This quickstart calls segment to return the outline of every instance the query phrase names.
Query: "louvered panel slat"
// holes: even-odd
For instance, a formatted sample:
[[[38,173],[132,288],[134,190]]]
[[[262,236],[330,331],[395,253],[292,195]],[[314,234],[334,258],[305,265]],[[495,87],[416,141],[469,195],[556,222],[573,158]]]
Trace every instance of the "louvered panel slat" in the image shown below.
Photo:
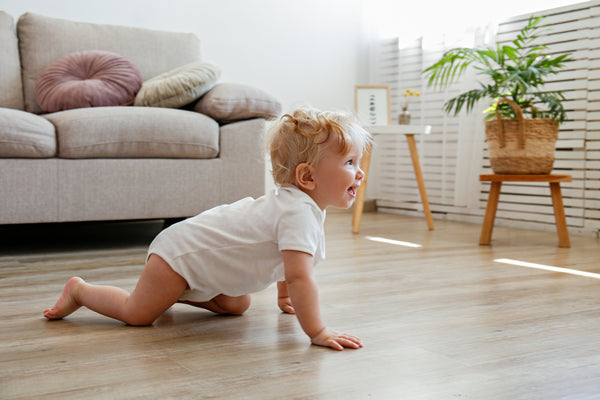
[[[600,140],[600,131],[596,130],[597,131],[588,131],[587,138],[589,143],[590,142],[594,142],[598,140]]]
[[[570,110],[568,113],[568,118],[574,120],[585,120],[590,117],[588,112],[585,110],[576,111]]]
[[[594,110],[593,105],[588,102],[587,94],[588,96],[587,90],[584,91],[571,91],[565,94],[567,101],[563,102],[563,106],[567,109],[572,110],[579,109],[577,110],[586,109],[589,111]],[[576,93],[581,92],[581,94],[574,98],[574,94],[578,94]],[[597,110],[600,110],[598,107]]]
[[[600,200],[590,199],[588,200],[586,200],[586,205],[589,207],[585,210],[588,211],[593,211],[597,212],[600,211]]]
[[[528,226],[534,226],[534,224],[545,223],[552,228],[554,228],[549,230],[556,230],[554,215],[534,213],[530,214],[510,212],[505,212],[500,209],[498,209],[496,216],[496,224],[512,226],[505,223],[508,220],[518,221],[520,224],[514,226],[527,229]],[[576,217],[566,217],[568,227],[580,228],[583,227],[583,222],[582,218]]]
[[[561,127],[558,141],[565,140],[585,140],[586,137],[585,124],[582,122],[583,127],[579,129],[575,130],[567,131],[562,125]]]
[[[512,188],[505,183],[502,187],[501,197],[503,201],[509,203],[532,204],[551,204],[550,191],[549,186],[536,188],[530,187]],[[572,207],[583,207],[584,202],[583,195],[583,189],[570,189],[562,187],[563,198],[564,196],[563,202]],[[480,196],[480,200],[486,200],[488,194],[489,188],[484,188]]]
[[[545,214],[553,216],[553,208],[552,204],[534,204],[508,203],[503,200],[501,204],[501,209],[505,211],[516,212],[521,212],[527,214]],[[583,217],[583,208],[573,208],[565,204],[565,213],[568,217],[579,218]],[[485,207],[485,201],[483,204]]]
[[[563,139],[559,138],[557,142],[556,147],[558,150],[568,148],[584,148],[586,143],[585,140],[581,139],[577,140],[578,139]],[[581,137],[583,138],[585,133],[581,133]]]
[[[559,150],[555,151],[555,159],[558,160],[578,160],[585,161],[585,155],[586,155],[585,151],[581,150],[582,151],[562,151]]]
[[[589,82],[587,79],[574,79],[576,80],[564,81],[557,81],[549,80],[547,84],[541,90],[556,91],[569,91],[573,89],[577,90],[578,89],[587,90]]]
[[[594,28],[594,26],[590,24],[580,24],[576,31],[572,31],[560,33],[555,33],[540,37],[537,43],[549,46],[552,54],[552,45],[559,42],[565,49],[560,51],[569,52],[577,48],[577,43],[582,40],[581,31],[588,31]],[[514,40],[516,31],[499,36],[499,40],[503,42],[506,41],[510,41]],[[561,25],[553,25],[554,33],[556,29],[561,28]],[[583,40],[587,39],[585,35]]]
[[[527,205],[536,205],[540,206],[545,205],[552,205],[549,187],[542,195],[534,197],[518,196],[520,195],[501,194],[501,201],[498,206],[498,209],[502,209],[506,210],[511,208],[507,205],[512,204],[520,206]],[[567,212],[571,215],[576,215],[580,216],[583,215],[583,206],[584,202],[582,198],[577,198],[577,199],[566,197],[563,192],[563,202],[565,206],[565,212]],[[481,199],[481,205],[485,206],[486,197]],[[517,211],[522,210],[518,206]]]
[[[585,132],[588,128],[586,120],[566,120],[560,127],[560,132],[559,136],[562,137],[572,134],[575,130],[580,130]],[[571,138],[574,136],[568,136]]]

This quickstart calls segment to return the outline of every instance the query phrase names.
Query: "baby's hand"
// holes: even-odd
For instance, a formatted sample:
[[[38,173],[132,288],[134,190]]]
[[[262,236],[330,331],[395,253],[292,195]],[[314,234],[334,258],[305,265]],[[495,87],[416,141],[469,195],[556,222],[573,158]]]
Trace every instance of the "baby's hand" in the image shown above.
[[[354,336],[338,332],[330,328],[326,327],[311,339],[311,343],[316,345],[328,347],[341,351],[345,348],[343,347],[357,349],[362,347],[362,343],[360,339]]]
[[[281,310],[286,313],[293,314],[295,314],[295,309],[293,308],[291,300],[289,296],[285,296],[287,297],[279,297],[278,300],[278,305]]]

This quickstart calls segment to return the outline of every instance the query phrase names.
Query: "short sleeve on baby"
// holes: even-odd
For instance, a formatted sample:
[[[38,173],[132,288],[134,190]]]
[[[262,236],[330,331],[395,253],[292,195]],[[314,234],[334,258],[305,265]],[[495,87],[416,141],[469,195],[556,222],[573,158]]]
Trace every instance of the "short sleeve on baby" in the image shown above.
[[[292,193],[296,198],[294,202],[286,202],[286,195],[282,196],[282,200],[287,204],[294,204],[293,208],[284,208],[278,221],[276,234],[279,250],[292,250],[301,251],[312,255],[315,259],[315,263],[323,259],[325,255],[324,242],[324,224],[325,214],[309,196],[295,188]]]

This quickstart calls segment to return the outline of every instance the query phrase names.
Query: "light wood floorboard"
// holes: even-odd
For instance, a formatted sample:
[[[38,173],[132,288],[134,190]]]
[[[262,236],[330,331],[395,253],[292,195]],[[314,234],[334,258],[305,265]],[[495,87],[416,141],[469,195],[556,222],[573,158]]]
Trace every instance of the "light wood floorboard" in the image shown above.
[[[435,220],[435,230],[430,232],[422,218],[376,213],[364,213],[360,235],[352,235],[349,213],[329,213],[326,224],[327,258],[316,270],[323,313],[328,325],[363,338],[364,349],[339,352],[309,345],[294,317],[277,311],[275,287],[254,295],[251,309],[241,317],[218,316],[183,305],[176,305],[150,327],[133,328],[82,309],[61,321],[46,321],[41,315],[43,309],[54,304],[69,276],[79,275],[92,282],[112,284],[132,290],[143,267],[147,245],[160,229],[160,223],[106,224],[79,224],[0,228],[0,399],[411,399],[527,399],[600,399],[600,290],[599,279],[498,263],[493,260],[506,258],[600,274],[600,241],[589,237],[571,236],[571,248],[558,248],[555,233],[495,227],[491,246],[478,246],[480,225]],[[370,240],[368,236],[420,244],[415,248]]]

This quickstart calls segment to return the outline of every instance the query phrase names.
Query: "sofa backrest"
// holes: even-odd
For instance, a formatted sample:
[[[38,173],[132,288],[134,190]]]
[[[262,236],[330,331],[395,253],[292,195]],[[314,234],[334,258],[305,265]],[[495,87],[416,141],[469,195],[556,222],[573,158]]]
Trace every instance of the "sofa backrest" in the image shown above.
[[[13,17],[3,11],[0,11],[0,107],[12,108],[22,110],[24,109],[22,84],[21,81],[21,72],[17,39]]]
[[[72,52],[88,50],[103,50],[116,53],[132,61],[139,68],[143,81],[188,63],[200,60],[200,40],[193,34],[161,31],[114,25],[85,23],[47,17],[27,12],[19,18],[17,25],[24,91],[25,109],[30,112],[42,113],[35,100],[35,88],[37,81],[44,70],[57,59]]]

